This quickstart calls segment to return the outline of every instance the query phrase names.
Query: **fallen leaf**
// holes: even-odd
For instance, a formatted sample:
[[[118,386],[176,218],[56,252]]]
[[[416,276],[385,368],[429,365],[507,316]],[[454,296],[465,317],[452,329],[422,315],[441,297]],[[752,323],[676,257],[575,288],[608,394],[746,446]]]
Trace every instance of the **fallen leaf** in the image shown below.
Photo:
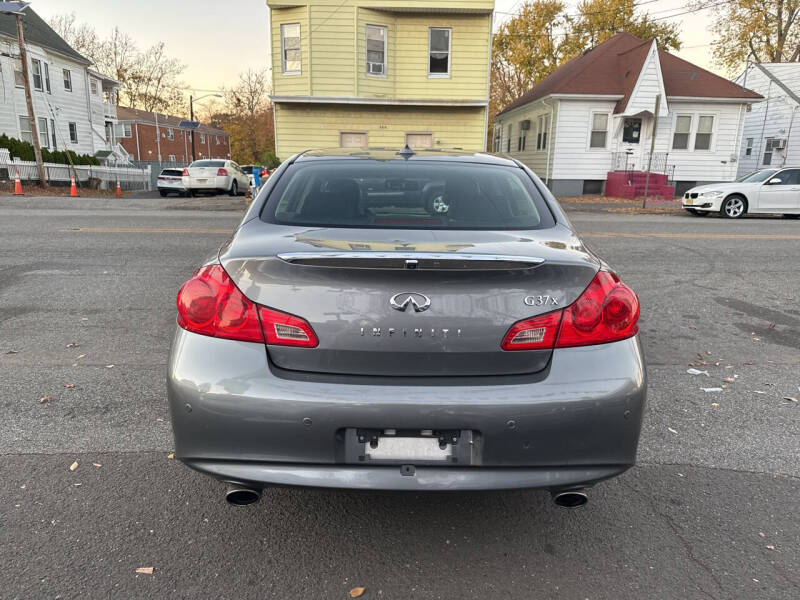
[[[86,317],[81,317],[81,320],[84,321],[88,321],[88,318]]]
[[[17,350],[10,350],[5,353],[5,354],[9,355],[18,354],[21,352]]]
[[[69,470],[71,471],[75,471],[78,467],[79,464],[77,460],[70,465]]]
[[[167,458],[170,459],[174,459],[174,452],[172,452],[168,454]]]
[[[731,383],[735,382],[735,378],[731,377],[727,377],[722,380],[729,383]]]
[[[356,588],[352,588],[349,592],[349,596],[352,598],[358,598],[362,596],[365,591],[366,588],[362,587],[354,587]]]
[[[710,404],[712,405],[710,406],[714,407],[718,407],[719,405],[719,404],[715,402]]]
[[[105,366],[107,367],[105,368],[109,369],[113,368],[115,366],[114,364],[110,364]]]
[[[711,351],[706,351],[706,355],[710,356],[712,354]]]
[[[759,536],[763,538],[765,537],[765,534],[763,532],[759,532]]]
[[[754,390],[753,393],[761,395],[765,395],[766,393],[766,392],[758,390]]]
[[[87,356],[86,355],[86,354],[82,354],[78,356],[77,359],[81,359]]]
[[[670,427],[668,427],[668,431],[669,431],[674,434],[675,434],[679,433],[674,429]]]
[[[76,348],[80,347],[80,344],[78,343],[70,343],[65,346],[68,348]]]
[[[93,463],[93,466],[97,468],[99,468],[103,465],[100,463]]]
[[[709,388],[701,388],[703,391],[708,393],[711,392],[719,392],[723,391],[723,388],[719,387],[711,387]]]
[[[62,387],[69,389],[75,388],[75,384],[73,383],[67,383],[69,384],[64,384],[64,386]]]
[[[783,400],[789,401],[794,403],[798,403],[798,399],[794,397],[785,396],[784,398],[783,396]]]
[[[52,396],[47,395],[42,397],[41,397],[39,401],[40,404],[45,404],[51,402],[53,398],[52,397]]]
[[[766,549],[775,551],[775,546],[773,545],[766,545]]]
[[[768,329],[773,330],[775,329],[776,324],[774,323],[770,323],[768,327]]]
[[[689,325],[689,328],[694,330],[695,328],[696,330],[696,326],[692,325]]]
[[[135,569],[135,572],[139,574],[153,574],[153,567],[141,567]]]

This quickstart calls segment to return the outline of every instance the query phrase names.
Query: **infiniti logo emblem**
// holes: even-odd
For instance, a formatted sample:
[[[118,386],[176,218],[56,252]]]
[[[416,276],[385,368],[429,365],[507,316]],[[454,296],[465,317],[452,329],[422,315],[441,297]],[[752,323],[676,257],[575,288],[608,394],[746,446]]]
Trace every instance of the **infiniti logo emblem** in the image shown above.
[[[422,312],[426,310],[430,307],[431,302],[429,298],[423,294],[412,292],[401,292],[391,297],[389,301],[390,305],[396,310],[404,312],[410,304],[413,308],[414,312]]]

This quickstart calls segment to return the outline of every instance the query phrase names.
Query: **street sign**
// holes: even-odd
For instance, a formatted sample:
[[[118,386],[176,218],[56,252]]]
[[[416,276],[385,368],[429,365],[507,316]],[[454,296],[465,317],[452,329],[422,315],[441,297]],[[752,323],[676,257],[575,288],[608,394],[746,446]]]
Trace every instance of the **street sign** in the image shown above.
[[[181,120],[179,124],[180,129],[181,128],[194,130],[199,128],[202,123],[195,121]]]

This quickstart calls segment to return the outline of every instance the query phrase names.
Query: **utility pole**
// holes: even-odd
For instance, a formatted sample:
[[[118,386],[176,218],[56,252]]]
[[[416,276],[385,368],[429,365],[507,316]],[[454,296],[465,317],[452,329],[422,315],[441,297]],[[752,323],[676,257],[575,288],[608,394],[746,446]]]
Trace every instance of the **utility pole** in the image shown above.
[[[23,76],[25,81],[24,87],[26,99],[27,109],[38,174],[42,187],[48,187],[43,164],[37,124],[34,112],[30,84],[30,80],[28,66],[27,52],[25,47],[21,12],[15,12],[16,21]]]
[[[650,151],[648,161],[646,176],[646,180],[642,208],[646,207],[647,198],[652,160],[657,132],[658,118],[660,106],[661,95],[657,93],[655,101],[655,108],[653,122],[653,128],[651,138]]]
[[[190,130],[191,142],[191,161],[187,161],[190,163],[195,160],[195,136],[194,129]],[[193,103],[193,97],[194,96],[190,95],[190,121],[194,122]]]

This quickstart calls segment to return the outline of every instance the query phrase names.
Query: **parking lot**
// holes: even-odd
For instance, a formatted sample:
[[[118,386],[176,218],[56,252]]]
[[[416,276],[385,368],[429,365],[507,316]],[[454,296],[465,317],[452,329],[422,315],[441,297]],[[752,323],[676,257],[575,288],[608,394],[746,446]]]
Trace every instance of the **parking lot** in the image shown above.
[[[0,198],[0,433],[0,597],[90,597],[346,598],[351,587],[367,587],[362,598],[797,598],[800,594],[800,499],[800,276],[800,221],[776,219],[699,219],[685,215],[612,214],[588,205],[574,205],[568,213],[587,243],[617,269],[642,299],[641,335],[648,363],[649,393],[637,467],[591,491],[589,505],[572,511],[553,506],[546,491],[422,495],[356,493],[293,489],[270,489],[256,506],[232,508],[223,501],[223,486],[169,459],[172,441],[164,387],[167,355],[175,324],[174,296],[179,286],[234,228],[241,213],[141,198],[122,205],[109,200]]]

